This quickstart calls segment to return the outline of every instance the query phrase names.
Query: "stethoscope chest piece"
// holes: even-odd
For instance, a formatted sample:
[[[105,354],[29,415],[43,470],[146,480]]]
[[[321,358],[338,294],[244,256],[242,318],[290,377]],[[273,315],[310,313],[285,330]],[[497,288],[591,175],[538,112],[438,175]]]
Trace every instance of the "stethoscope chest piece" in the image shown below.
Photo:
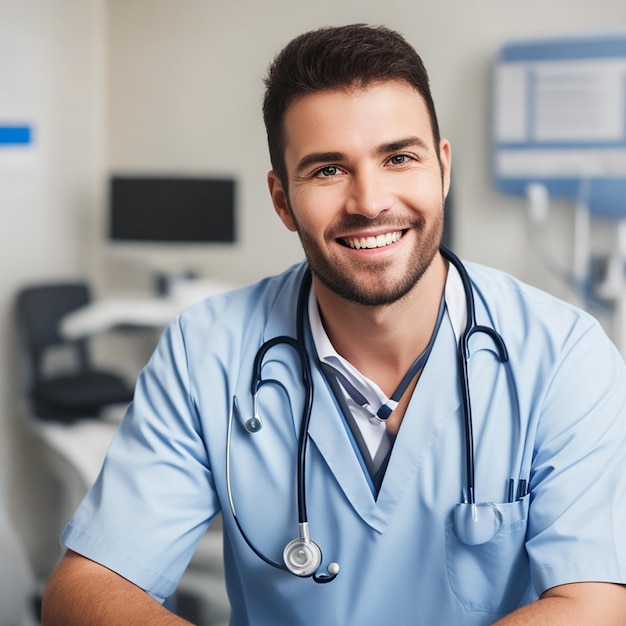
[[[310,576],[320,567],[322,555],[321,550],[318,545],[307,537],[297,537],[288,543],[285,547],[283,553],[283,558],[286,568],[293,574],[302,577],[306,577]]]
[[[283,553],[283,559],[286,569],[291,573],[300,577],[311,577],[316,583],[328,583],[335,579],[339,572],[339,564],[335,562],[329,564],[327,572],[318,572],[322,558],[322,553],[320,548],[315,542],[310,539],[308,529],[308,523],[299,523],[299,536],[290,541],[285,547]]]
[[[457,537],[464,543],[468,545],[478,545],[486,543],[495,537],[500,530],[502,523],[502,516],[495,504],[487,502],[482,503],[459,503],[455,506],[453,515],[454,521],[454,530]]]

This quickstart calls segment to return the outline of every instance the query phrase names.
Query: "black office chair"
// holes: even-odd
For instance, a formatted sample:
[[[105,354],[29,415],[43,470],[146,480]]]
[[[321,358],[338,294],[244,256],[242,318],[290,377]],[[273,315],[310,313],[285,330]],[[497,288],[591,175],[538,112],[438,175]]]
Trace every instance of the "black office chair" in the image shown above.
[[[96,368],[91,361],[86,338],[69,341],[62,336],[59,328],[60,320],[67,314],[90,302],[90,289],[84,282],[30,286],[20,290],[17,296],[17,322],[25,364],[25,393],[33,415],[43,420],[70,422],[89,417],[97,417],[105,408],[130,402],[132,398],[132,390],[123,377],[115,373]],[[59,372],[49,372],[46,366],[46,357],[54,348],[72,352],[73,367]]]

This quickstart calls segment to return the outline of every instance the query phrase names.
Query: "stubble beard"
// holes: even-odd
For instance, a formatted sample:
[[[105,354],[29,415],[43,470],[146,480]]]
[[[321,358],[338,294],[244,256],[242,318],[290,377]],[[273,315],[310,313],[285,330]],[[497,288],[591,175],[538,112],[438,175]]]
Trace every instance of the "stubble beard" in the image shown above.
[[[368,264],[364,263],[357,271],[350,271],[345,264],[333,263],[333,259],[326,254],[317,241],[299,226],[290,208],[304,252],[312,272],[325,287],[345,300],[362,306],[375,307],[388,306],[402,299],[416,286],[430,266],[441,244],[443,229],[443,200],[439,217],[428,226],[422,218],[417,219],[408,227],[418,236],[403,275],[393,279],[386,279],[384,275],[393,262],[392,260]],[[375,227],[377,222],[356,214],[344,219],[338,231],[357,230],[366,226]],[[390,226],[389,222],[381,220],[381,225]],[[404,222],[403,229],[407,228]]]

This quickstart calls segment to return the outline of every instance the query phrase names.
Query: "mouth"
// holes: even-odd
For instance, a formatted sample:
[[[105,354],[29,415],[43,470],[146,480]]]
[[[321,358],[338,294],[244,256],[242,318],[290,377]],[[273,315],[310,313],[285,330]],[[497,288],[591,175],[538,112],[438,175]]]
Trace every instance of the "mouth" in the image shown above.
[[[339,239],[340,244],[352,249],[371,249],[382,248],[395,243],[401,239],[405,231],[400,230],[375,236],[361,237],[347,237]]]

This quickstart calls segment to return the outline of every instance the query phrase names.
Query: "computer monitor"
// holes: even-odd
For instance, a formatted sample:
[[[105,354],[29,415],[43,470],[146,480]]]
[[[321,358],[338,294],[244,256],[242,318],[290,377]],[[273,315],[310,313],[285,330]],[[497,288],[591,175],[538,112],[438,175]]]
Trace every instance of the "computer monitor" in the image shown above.
[[[109,178],[107,222],[107,249],[112,261],[132,262],[130,274],[148,271],[159,292],[168,292],[169,284],[182,277],[207,275],[221,276],[224,265],[222,260],[232,254],[231,247],[237,242],[236,223],[236,182],[233,178],[213,176],[115,173]],[[124,281],[129,273],[128,267],[124,276],[115,278]]]
[[[113,175],[110,180],[109,199],[109,238],[114,242],[187,243],[234,243],[236,239],[235,226],[235,180],[228,178],[194,177],[188,176],[145,176]]]

